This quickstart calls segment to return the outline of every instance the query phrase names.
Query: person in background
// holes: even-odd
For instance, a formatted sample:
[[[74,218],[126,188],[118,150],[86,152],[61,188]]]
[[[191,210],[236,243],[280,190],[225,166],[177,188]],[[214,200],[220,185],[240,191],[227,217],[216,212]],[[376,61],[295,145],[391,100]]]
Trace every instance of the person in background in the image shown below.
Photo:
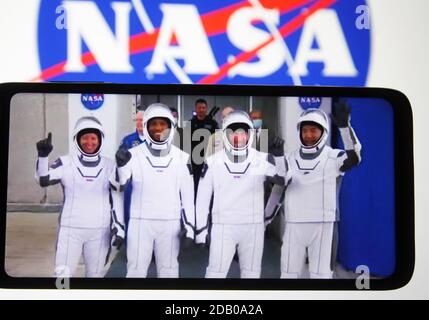
[[[273,153],[271,149],[277,149],[281,147],[284,143],[283,139],[273,134],[272,129],[270,132],[263,124],[263,116],[262,111],[257,109],[253,109],[249,115],[251,119],[254,126],[255,132],[255,148],[260,151],[264,152]]]
[[[198,184],[204,162],[205,154],[207,147],[209,137],[218,129],[218,124],[212,117],[208,115],[208,108],[207,101],[203,99],[197,99],[195,102],[195,114],[190,121],[191,125],[191,156],[193,173],[194,181],[194,187],[195,193],[197,192]]]
[[[177,125],[176,130],[176,132],[174,136],[173,145],[175,146],[183,151],[183,128],[182,128]],[[176,108],[172,107],[169,108],[176,122],[177,124],[178,122],[178,112]]]
[[[208,143],[206,155],[205,154],[206,158],[223,149],[223,147],[222,130],[217,129],[214,134],[211,135]],[[234,108],[230,106],[227,106],[222,109],[221,113],[221,117],[222,121],[227,115],[233,111],[234,111]]]
[[[129,149],[136,146],[140,144],[144,141],[143,124],[144,115],[144,111],[138,107],[135,115],[135,119],[134,120],[136,124],[136,128],[134,132],[124,137],[121,142],[121,145],[126,146],[128,150]]]

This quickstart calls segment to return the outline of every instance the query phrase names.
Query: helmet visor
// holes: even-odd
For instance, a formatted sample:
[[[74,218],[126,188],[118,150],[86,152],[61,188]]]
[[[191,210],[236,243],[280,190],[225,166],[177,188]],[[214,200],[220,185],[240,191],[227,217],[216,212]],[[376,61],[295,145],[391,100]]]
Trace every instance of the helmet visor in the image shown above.
[[[155,142],[160,143],[161,143],[165,142],[168,138],[170,134],[171,128],[171,123],[170,119],[163,117],[156,117],[151,119],[150,119],[147,124],[147,130],[151,139]]]
[[[79,147],[82,152],[88,155],[92,155],[98,153],[101,147],[101,142],[102,140],[101,133],[98,129],[92,128],[88,128],[80,131],[78,133],[76,137],[77,142]]]
[[[236,149],[240,149],[244,148],[248,145],[250,134],[250,128],[248,124],[244,123],[233,123],[226,128],[226,134],[228,141],[232,147]]]
[[[320,141],[323,135],[324,129],[321,125],[315,122],[309,121],[305,121],[300,124],[300,136],[301,142],[304,146],[308,147],[312,147],[317,145]]]

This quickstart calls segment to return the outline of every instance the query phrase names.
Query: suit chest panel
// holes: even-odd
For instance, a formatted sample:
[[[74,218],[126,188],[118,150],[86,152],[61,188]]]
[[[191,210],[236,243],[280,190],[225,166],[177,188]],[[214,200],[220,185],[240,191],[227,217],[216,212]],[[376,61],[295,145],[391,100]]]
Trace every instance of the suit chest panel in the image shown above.
[[[328,157],[326,152],[315,159],[309,160],[305,160],[298,156],[295,156],[290,159],[289,164],[291,168],[292,178],[293,184],[298,185],[304,185],[302,186],[320,184],[327,179],[335,179],[337,175],[336,168],[336,163],[333,159]]]
[[[147,190],[147,188],[156,189],[160,188],[163,189],[175,186],[179,181],[179,174],[180,170],[178,161],[171,156],[157,157],[150,156],[141,152],[137,154],[137,161],[134,161],[132,165],[132,173],[133,184],[141,186]]]
[[[263,183],[265,180],[265,173],[260,163],[256,161],[253,162],[247,161],[243,163],[234,163],[224,161],[216,163],[214,172],[213,173],[214,188],[218,190],[221,188],[223,193],[227,193],[231,192],[235,194],[252,194],[258,187],[263,188]]]
[[[63,183],[66,189],[73,183],[74,192],[85,193],[83,194],[91,193],[109,188],[108,169],[103,159],[98,166],[92,167],[87,167],[79,163],[74,162],[70,165],[69,170],[66,170],[64,174]]]

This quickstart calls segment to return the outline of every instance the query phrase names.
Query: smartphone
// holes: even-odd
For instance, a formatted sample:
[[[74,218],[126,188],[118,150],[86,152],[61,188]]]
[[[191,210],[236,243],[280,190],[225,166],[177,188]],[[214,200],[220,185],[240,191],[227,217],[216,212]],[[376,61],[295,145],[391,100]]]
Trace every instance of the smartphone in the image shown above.
[[[4,213],[0,219],[0,286],[6,288],[214,289],[309,290],[391,290],[404,286],[412,277],[414,265],[414,191],[412,110],[407,97],[399,91],[382,88],[264,86],[234,85],[149,85],[97,83],[8,83],[0,85],[2,145],[1,208]],[[89,118],[93,125],[76,128]],[[65,266],[68,273],[57,273],[59,265]],[[121,247],[114,242],[121,232]]]

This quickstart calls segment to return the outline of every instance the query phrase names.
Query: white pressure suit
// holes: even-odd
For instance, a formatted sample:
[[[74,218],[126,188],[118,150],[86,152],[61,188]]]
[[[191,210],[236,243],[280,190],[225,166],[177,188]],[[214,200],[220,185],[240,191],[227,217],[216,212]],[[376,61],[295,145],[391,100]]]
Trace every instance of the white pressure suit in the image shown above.
[[[285,219],[286,223],[281,252],[281,278],[299,278],[308,253],[310,278],[331,278],[333,273],[331,263],[333,244],[333,236],[334,222],[338,220],[338,197],[341,179],[345,172],[360,162],[360,144],[350,124],[344,128],[339,128],[345,147],[346,151],[332,148],[326,144],[329,134],[329,122],[325,113],[317,109],[308,109],[299,118],[297,128],[302,147],[286,156],[286,169],[290,178],[285,195]],[[304,145],[301,138],[301,126],[306,123],[317,124],[323,129],[322,135],[316,144],[312,146]]]
[[[224,144],[224,149],[207,158],[200,180],[196,203],[197,225],[196,243],[204,243],[210,240],[209,264],[206,270],[206,278],[226,278],[233,257],[237,249],[239,260],[241,278],[259,278],[261,273],[261,267],[264,239],[264,182],[269,176],[275,183],[284,184],[284,178],[280,176],[273,157],[250,147],[253,136],[253,125],[247,114],[241,111],[232,111],[224,120],[222,125]],[[233,146],[226,136],[229,126],[241,124],[248,128],[249,136],[246,146],[240,149]],[[210,220],[210,203],[213,195],[213,202]]]
[[[125,165],[119,167],[118,171],[120,184],[123,186],[128,183],[132,183],[132,189],[130,209],[130,219],[127,234],[127,277],[146,277],[152,255],[154,251],[158,277],[165,278],[175,278],[179,277],[178,255],[180,247],[180,235],[182,230],[189,239],[194,239],[195,214],[194,209],[194,191],[191,165],[189,155],[171,144],[175,130],[175,120],[168,107],[159,103],[149,105],[144,114],[144,133],[146,140],[140,145],[129,150],[131,157]],[[170,123],[168,139],[157,143],[148,132],[148,124],[154,118],[163,118]]]
[[[76,153],[60,157],[49,166],[47,157],[38,157],[36,167],[36,178],[39,184],[44,187],[60,183],[64,193],[64,203],[59,219],[59,226],[55,259],[55,277],[68,277],[74,275],[81,256],[83,254],[87,277],[103,277],[105,272],[104,267],[107,261],[111,240],[111,230],[115,229],[115,234],[124,237],[122,200],[115,181],[115,166],[113,161],[100,155],[104,135],[102,125],[95,117],[83,117],[77,121],[74,131],[74,142],[76,149]],[[94,154],[86,154],[79,145],[78,136],[87,129],[98,133],[100,146]]]

